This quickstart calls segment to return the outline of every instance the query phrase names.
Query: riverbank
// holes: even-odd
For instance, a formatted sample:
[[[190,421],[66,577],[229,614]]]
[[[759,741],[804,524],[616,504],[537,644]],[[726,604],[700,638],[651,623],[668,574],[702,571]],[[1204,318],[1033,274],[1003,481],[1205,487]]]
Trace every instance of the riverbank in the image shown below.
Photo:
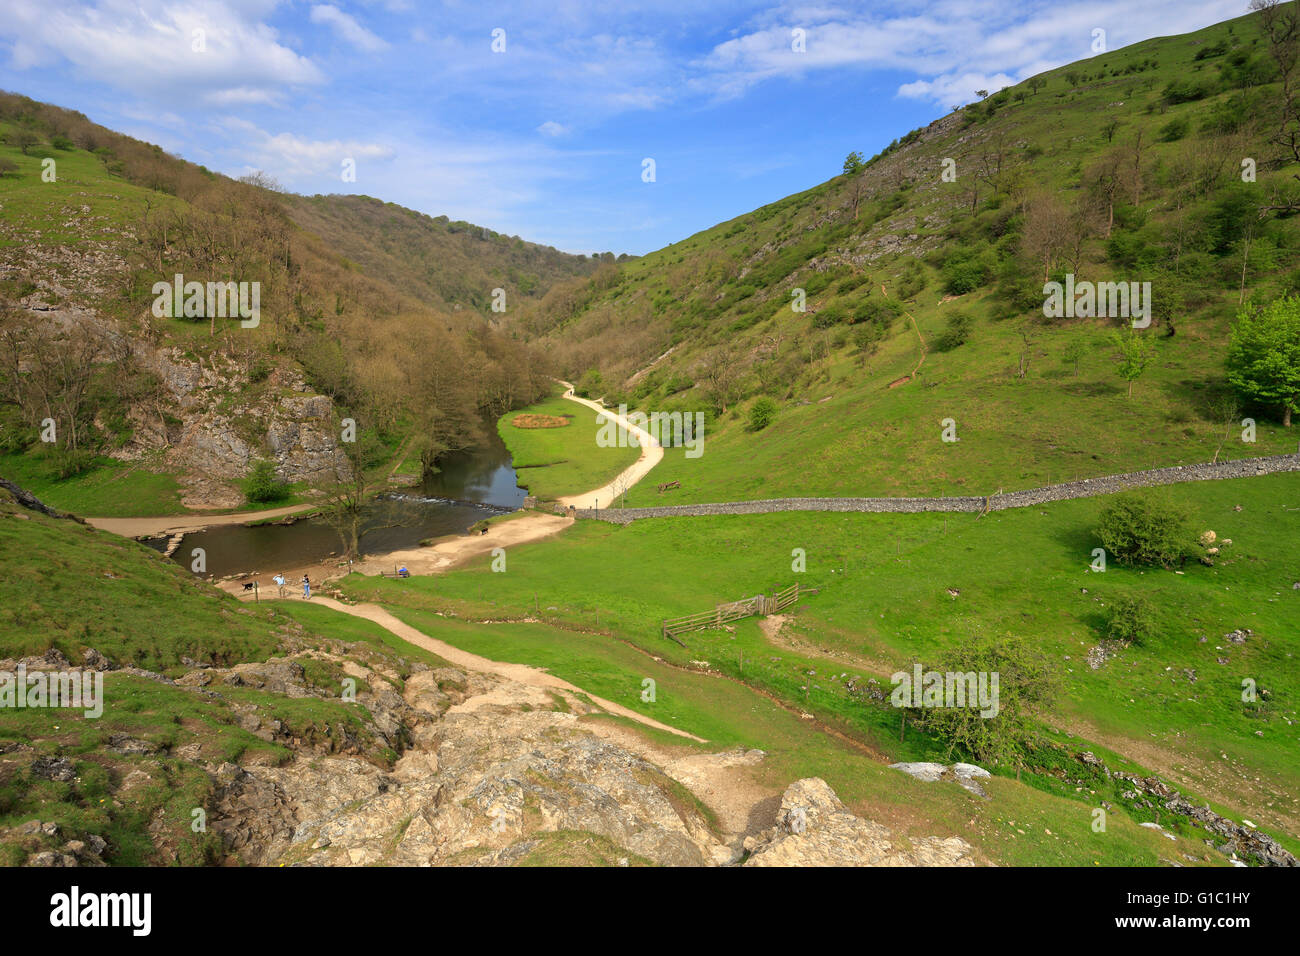
[[[216,583],[221,590],[243,597],[245,581],[257,579],[261,588],[270,590],[269,576],[283,573],[287,579],[286,590],[301,592],[301,578],[307,573],[315,586],[354,572],[366,575],[391,574],[404,565],[413,576],[437,574],[479,555],[491,553],[494,548],[505,548],[546,538],[558,533],[573,524],[574,518],[537,512],[525,515],[514,520],[491,524],[485,533],[449,536],[427,546],[365,557],[349,566],[335,557],[299,566],[263,569]]]

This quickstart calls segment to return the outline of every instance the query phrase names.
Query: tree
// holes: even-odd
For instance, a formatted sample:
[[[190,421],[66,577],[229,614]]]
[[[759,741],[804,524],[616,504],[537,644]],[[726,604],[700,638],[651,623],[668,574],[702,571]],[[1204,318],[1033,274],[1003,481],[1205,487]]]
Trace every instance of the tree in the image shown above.
[[[262,459],[254,461],[244,485],[244,490],[247,500],[251,503],[260,503],[281,500],[287,495],[287,486],[277,479],[274,462],[269,460]]]
[[[1260,22],[1269,42],[1269,52],[1277,67],[1281,90],[1280,102],[1281,108],[1272,142],[1286,152],[1292,162],[1300,162],[1300,11],[1295,3],[1283,3],[1278,0],[1251,0],[1250,9],[1260,14]],[[1293,212],[1299,203],[1294,203],[1290,206]]]
[[[360,556],[359,543],[364,506],[371,496],[371,490],[365,475],[363,455],[355,441],[343,445],[345,461],[340,463],[333,476],[321,489],[323,496],[321,511],[323,517],[339,536],[343,550],[344,558],[350,560]]]
[[[1110,150],[1084,172],[1084,180],[1098,205],[1104,205],[1106,218],[1105,238],[1109,239],[1113,229],[1116,197],[1123,183],[1124,169],[1123,156],[1119,150]]]
[[[863,178],[860,174],[864,171],[865,165],[861,152],[854,151],[849,153],[844,162],[842,171],[844,175],[852,177],[852,218],[856,222],[863,186]]]
[[[1041,193],[1027,200],[1021,238],[1021,248],[1026,255],[1042,264],[1044,284],[1049,280],[1052,271],[1063,257],[1069,244],[1070,220],[1069,210],[1057,196],[1049,193]]]
[[[726,346],[715,350],[708,354],[701,364],[699,378],[703,386],[703,390],[717,412],[725,414],[734,399],[741,375],[740,361],[735,352]]]
[[[938,670],[945,673],[987,675],[991,686],[993,674],[997,675],[997,713],[986,717],[978,706],[926,708],[922,720],[925,728],[947,744],[949,757],[955,751],[963,751],[976,760],[997,765],[1020,767],[1036,733],[1035,713],[1051,706],[1059,691],[1059,677],[1049,659],[1031,642],[1025,638],[980,636],[968,639],[954,649]]]
[[[1300,295],[1278,299],[1263,308],[1255,309],[1248,305],[1239,312],[1232,329],[1227,359],[1228,381],[1245,399],[1281,407],[1284,427],[1291,427],[1293,412],[1300,411]]]
[[[10,144],[17,147],[25,156],[31,147],[37,145],[39,140],[35,133],[29,130],[23,129],[17,129],[9,135],[9,140]]]
[[[1133,492],[1117,496],[1102,513],[1095,533],[1108,553],[1122,564],[1133,566],[1158,564],[1168,569],[1181,562],[1189,550],[1192,534],[1188,525],[1189,515],[1185,507],[1159,492]]]
[[[1062,359],[1065,364],[1074,366],[1074,373],[1076,377],[1079,373],[1079,368],[1082,358],[1086,356],[1088,349],[1087,343],[1082,338],[1076,338],[1068,342],[1062,354]]]
[[[1108,638],[1122,643],[1140,645],[1157,634],[1153,608],[1145,598],[1139,595],[1126,595],[1115,601],[1110,610],[1107,631]]]
[[[1128,384],[1127,396],[1131,399],[1133,384],[1144,372],[1154,358],[1154,346],[1150,340],[1137,331],[1130,328],[1127,333],[1115,333],[1114,340],[1119,352],[1117,367],[1118,373]]]

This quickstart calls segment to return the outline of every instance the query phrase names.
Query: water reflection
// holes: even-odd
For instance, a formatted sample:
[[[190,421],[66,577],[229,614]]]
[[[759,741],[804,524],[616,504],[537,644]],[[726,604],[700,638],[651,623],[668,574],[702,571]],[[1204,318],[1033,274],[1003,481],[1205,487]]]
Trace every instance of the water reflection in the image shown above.
[[[527,493],[518,487],[509,452],[489,422],[482,446],[446,456],[437,475],[431,476],[415,488],[382,493],[364,509],[360,545],[363,554],[374,555],[417,546],[421,540],[463,532],[482,518],[518,509]],[[279,570],[298,567],[326,559],[342,550],[339,535],[324,519],[312,518],[286,525],[224,526],[187,535],[172,559],[189,568],[193,548],[204,548],[208,573],[217,577],[238,573],[272,574]],[[160,551],[165,550],[165,539],[155,539],[148,543]]]

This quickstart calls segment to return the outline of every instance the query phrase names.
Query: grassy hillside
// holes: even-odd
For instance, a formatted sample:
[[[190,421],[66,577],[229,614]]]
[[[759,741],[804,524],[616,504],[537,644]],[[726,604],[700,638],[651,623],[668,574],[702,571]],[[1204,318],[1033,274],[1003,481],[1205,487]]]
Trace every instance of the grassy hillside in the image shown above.
[[[1281,121],[1281,92],[1268,41],[1253,15],[1183,36],[1150,40],[1040,75],[909,133],[854,171],[550,294],[523,320],[598,392],[649,411],[708,410],[706,454],[695,460],[670,452],[660,475],[682,481],[681,501],[788,495],[984,493],[1159,465],[1295,451],[1298,438],[1280,426],[1279,409],[1242,402],[1228,387],[1224,370],[1229,328],[1243,302],[1264,302],[1300,289],[1300,230],[1290,212],[1267,208],[1294,199],[1297,163],[1271,140]],[[1151,282],[1152,326],[1141,332],[1155,357],[1128,394],[1114,338],[1124,318],[1045,318],[1043,283],[1070,273],[1081,281]],[[761,397],[777,405],[774,424],[751,432],[748,413]],[[1239,440],[1245,416],[1259,420],[1256,443]],[[952,418],[960,442],[941,443],[941,421]],[[1257,167],[1256,182],[1243,182],[1241,160],[1249,156]],[[792,310],[798,289],[806,296],[806,312]],[[644,487],[628,497],[645,504]]]
[[[421,657],[417,648],[394,649],[377,626],[347,620],[319,629],[308,611],[302,619],[277,607],[242,605],[141,545],[64,519],[55,520],[19,507],[6,491],[0,493],[0,657],[12,672],[14,659],[58,653],[75,665],[88,662],[92,649],[108,661],[102,716],[88,717],[77,709],[0,709],[0,865],[18,865],[43,848],[54,849],[74,839],[93,845],[102,840],[104,860],[121,865],[219,863],[224,853],[217,835],[191,829],[193,808],[210,807],[218,782],[207,770],[229,762],[281,764],[296,755],[288,740],[324,750],[350,746],[376,762],[390,765],[396,755],[377,732],[364,705],[343,703],[336,690],[344,669],[322,658],[305,673],[314,696],[288,697],[250,683],[222,686],[218,692],[168,682],[196,669],[263,661],[301,645],[325,648],[331,641],[353,642],[352,656]],[[34,821],[58,827],[49,833],[27,826]],[[446,663],[424,654],[435,667]]]
[[[493,652],[589,674],[577,660],[587,654],[618,657],[620,641],[675,664],[698,669],[699,661],[841,726],[893,759],[942,759],[943,750],[911,736],[899,743],[898,711],[863,699],[860,687],[872,676],[889,688],[888,675],[918,659],[932,666],[974,635],[1018,635],[1049,656],[1064,685],[1046,719],[1062,733],[1052,738],[1076,750],[1098,747],[1124,755],[1238,817],[1246,815],[1295,847],[1300,836],[1300,803],[1296,802],[1297,684],[1290,662],[1300,648],[1294,626],[1300,592],[1292,588],[1300,558],[1294,475],[1185,485],[1176,492],[1192,509],[1196,531],[1209,527],[1233,542],[1212,568],[1191,562],[1178,572],[1110,566],[1103,575],[1089,570],[1103,498],[974,516],[793,514],[649,520],[623,528],[583,521],[564,536],[512,550],[509,574],[495,574],[484,560],[445,576],[402,583],[349,579],[349,591],[369,599],[474,618],[527,617],[607,635],[593,643],[499,638]],[[796,582],[821,589],[801,603],[778,637],[748,618],[728,628],[685,635],[686,649],[661,637],[658,621]],[[1157,610],[1157,636],[1092,669],[1086,659],[1105,636],[1110,607],[1122,597],[1141,595]],[[607,696],[660,717],[666,712],[700,734],[710,732],[705,719],[638,701],[634,666]],[[1242,703],[1242,680],[1248,676],[1269,691],[1261,708]],[[807,572],[791,571],[794,547],[807,551]],[[1253,634],[1239,645],[1224,636],[1244,627]],[[466,635],[465,647],[484,647],[487,635]],[[1053,770],[1037,783],[1057,793]]]
[[[265,429],[249,415],[293,400],[305,388],[330,398],[335,416],[357,421],[363,465],[379,470],[401,449],[420,466],[477,439],[483,414],[493,418],[550,390],[546,357],[498,330],[502,316],[490,309],[494,289],[504,289],[509,310],[543,294],[556,280],[590,274],[597,262],[461,223],[450,223],[359,196],[300,197],[281,193],[267,177],[235,181],[93,124],[85,116],[10,94],[0,94],[0,337],[9,360],[0,364],[0,457],[26,456],[4,468],[38,484],[59,503],[92,502],[100,471],[152,489],[138,507],[175,510],[173,494],[154,480],[182,475],[188,466],[167,454],[196,414],[221,415],[230,433],[267,458],[272,454]],[[154,284],[180,274],[188,281],[258,283],[261,313],[257,327],[243,328],[237,317],[154,315]],[[50,417],[58,424],[56,443],[39,442],[40,423]],[[161,349],[181,372],[169,372],[152,359]]]

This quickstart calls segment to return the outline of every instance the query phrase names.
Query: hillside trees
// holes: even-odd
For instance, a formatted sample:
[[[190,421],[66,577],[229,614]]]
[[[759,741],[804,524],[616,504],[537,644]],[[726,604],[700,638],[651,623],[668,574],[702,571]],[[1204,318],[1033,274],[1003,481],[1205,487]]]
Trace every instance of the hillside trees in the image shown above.
[[[1295,3],[1282,3],[1277,0],[1251,0],[1250,9],[1259,13],[1262,25],[1269,42],[1269,52],[1276,66],[1281,88],[1280,107],[1274,132],[1270,140],[1294,162],[1300,162],[1300,14]]]
[[[1245,398],[1281,409],[1285,428],[1291,426],[1293,412],[1300,412],[1300,295],[1275,300],[1263,308],[1246,307],[1240,311],[1232,329],[1227,359],[1228,382]]]
[[[1115,333],[1113,340],[1118,350],[1117,369],[1118,373],[1127,383],[1127,397],[1131,398],[1134,382],[1139,378],[1154,359],[1154,347],[1149,338],[1130,328],[1126,333]]]

